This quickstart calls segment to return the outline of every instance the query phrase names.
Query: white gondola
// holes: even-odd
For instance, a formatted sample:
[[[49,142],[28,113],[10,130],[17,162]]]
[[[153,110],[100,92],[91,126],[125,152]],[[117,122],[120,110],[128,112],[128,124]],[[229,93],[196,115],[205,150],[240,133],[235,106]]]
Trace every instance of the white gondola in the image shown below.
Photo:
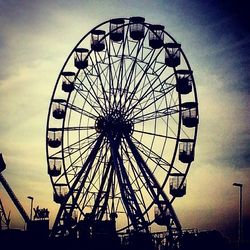
[[[54,201],[57,203],[61,204],[64,200],[68,193],[68,188],[67,184],[64,184],[58,183],[54,185],[55,189],[54,196]]]
[[[97,52],[99,52],[105,49],[105,43],[103,38],[105,35],[105,31],[103,30],[93,30],[91,33],[91,49]]]
[[[54,99],[52,103],[52,114],[55,119],[63,119],[65,117],[66,105],[66,100],[62,99]]]
[[[123,18],[118,18],[110,20],[110,39],[114,41],[114,42],[118,42],[123,40],[124,36],[124,22],[125,22]]]
[[[191,163],[194,159],[194,150],[193,146],[194,142],[192,139],[181,139],[179,145],[179,160],[184,163]]]
[[[50,176],[55,177],[60,175],[61,173],[62,163],[62,159],[60,158],[49,158],[48,173]]]
[[[180,65],[180,49],[181,45],[177,43],[167,43],[164,45],[165,49],[165,64],[170,67],[178,67],[176,66]]]
[[[182,121],[183,125],[189,128],[197,126],[199,122],[198,116],[198,112],[197,107],[198,109],[198,104],[195,102],[186,102],[181,105],[182,107]]]
[[[74,86],[75,74],[74,72],[63,72],[61,73],[62,89],[65,93],[66,92],[70,93],[71,92],[74,90]]]
[[[164,42],[164,26],[160,25],[150,25],[149,28],[149,44],[153,49],[157,49],[162,47]]]
[[[85,48],[76,48],[75,50],[74,63],[75,67],[79,69],[84,69],[88,67],[88,56],[89,50]]]
[[[170,180],[169,184],[170,194],[175,197],[183,197],[186,193],[186,182],[185,175],[181,173],[175,173],[170,175]]]
[[[52,148],[56,148],[60,146],[61,145],[62,135],[62,131],[56,128],[51,128],[48,130],[47,141],[48,145]]]
[[[181,94],[187,94],[191,92],[192,90],[192,71],[190,70],[178,70],[176,71],[177,77],[176,91]]]
[[[159,225],[168,225],[170,220],[170,214],[169,210],[166,205],[167,204],[163,203],[159,205],[161,206],[159,208],[158,206],[154,208],[155,222]]]
[[[140,40],[144,37],[145,29],[144,25],[145,19],[146,18],[140,17],[131,17],[130,19],[130,23],[129,27],[130,37],[134,40]]]

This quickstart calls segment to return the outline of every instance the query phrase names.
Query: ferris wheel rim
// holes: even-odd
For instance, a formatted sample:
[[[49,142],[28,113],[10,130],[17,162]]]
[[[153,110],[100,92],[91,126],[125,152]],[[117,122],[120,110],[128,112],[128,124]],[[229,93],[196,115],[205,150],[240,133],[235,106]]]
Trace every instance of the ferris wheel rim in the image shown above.
[[[93,29],[88,32],[77,44],[71,52],[65,62],[58,77],[52,96],[54,96],[55,92],[56,89],[59,82],[60,77],[64,72],[65,74],[64,69],[66,66],[69,60],[75,51],[81,48],[78,48],[79,44],[87,37],[89,36],[89,34],[101,26],[110,22],[110,20],[108,20],[98,25]],[[47,123],[47,131],[54,128],[49,128],[49,120],[52,108],[52,101],[51,101],[49,109],[49,113]],[[191,70],[191,68],[187,59],[184,53],[181,48],[181,53],[184,58],[187,65],[190,70]],[[168,178],[171,173],[171,169],[170,169],[168,174],[163,183],[162,188],[162,190],[165,186]],[[195,97],[195,101],[197,102],[197,96],[195,84],[194,79],[193,80],[193,84]],[[175,158],[177,152],[178,142],[181,140],[177,140],[176,144],[175,155],[173,158]],[[164,33],[168,35],[175,43],[176,41],[167,33],[164,29]],[[191,163],[189,163],[185,175],[185,178],[187,174]],[[148,28],[150,24],[148,23],[144,23],[143,25]],[[195,137],[194,141],[196,141],[197,130],[196,126],[195,133]],[[109,33],[105,34],[105,38],[109,36],[111,32],[107,32]],[[181,98],[179,96],[179,107],[182,103],[181,102]],[[92,48],[89,52],[90,55],[93,51],[93,49]],[[129,22],[128,24],[124,24],[124,27],[129,26]],[[64,130],[65,126],[63,122],[63,125],[62,130]],[[179,125],[179,127],[178,131],[180,132],[181,125]],[[46,143],[47,152],[48,150],[48,143]],[[124,20],[130,20],[130,18],[124,18]],[[181,111],[180,113],[179,111],[179,121],[180,119]],[[68,97],[67,104],[70,97],[70,94]],[[53,182],[52,177],[51,178],[51,182]],[[176,71],[174,67],[174,69],[176,75]],[[190,76],[193,78],[193,75]],[[153,202],[150,204],[153,205]],[[75,74],[78,75],[79,73]],[[49,157],[46,158],[49,159]],[[173,166],[173,164],[170,165]],[[154,221],[150,222],[153,223],[153,222]],[[197,111],[198,113],[198,108]],[[195,147],[195,142],[194,145]]]

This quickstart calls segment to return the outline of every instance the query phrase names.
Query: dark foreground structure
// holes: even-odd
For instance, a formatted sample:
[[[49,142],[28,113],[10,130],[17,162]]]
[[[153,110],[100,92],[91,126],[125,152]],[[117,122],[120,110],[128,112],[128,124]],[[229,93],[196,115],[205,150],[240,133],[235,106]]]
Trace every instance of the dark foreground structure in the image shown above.
[[[96,235],[91,238],[73,239],[66,238],[62,239],[50,239],[44,235],[40,235],[26,231],[11,229],[13,230],[4,230],[0,231],[0,247],[8,247],[8,249],[56,249],[65,250],[72,249],[95,250],[147,250],[168,250],[167,246],[162,245],[155,239],[153,239],[152,235],[140,234],[136,234],[124,235],[120,237],[116,237],[108,235]],[[183,235],[180,247],[177,249],[184,250],[239,250],[237,243],[230,242],[214,229],[213,231],[195,232],[185,232]],[[240,250],[249,250],[250,244],[245,242],[241,247]]]

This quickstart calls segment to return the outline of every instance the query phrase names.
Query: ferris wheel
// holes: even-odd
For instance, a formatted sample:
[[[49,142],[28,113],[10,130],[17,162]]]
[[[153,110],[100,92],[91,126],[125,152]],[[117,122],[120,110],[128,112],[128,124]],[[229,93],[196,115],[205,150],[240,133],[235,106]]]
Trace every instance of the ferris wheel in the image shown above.
[[[96,26],[83,37],[72,50],[65,62],[57,79],[52,96],[48,113],[46,150],[47,154],[48,170],[54,192],[54,200],[60,207],[52,231],[53,236],[64,236],[88,226],[94,231],[100,225],[108,221],[117,233],[133,231],[140,232],[148,232],[157,224],[157,229],[162,228],[168,232],[169,241],[174,241],[181,233],[181,226],[173,207],[174,199],[186,195],[186,177],[194,157],[198,120],[198,104],[195,83],[189,63],[179,43],[165,30],[164,26],[147,23],[143,17],[111,19]]]

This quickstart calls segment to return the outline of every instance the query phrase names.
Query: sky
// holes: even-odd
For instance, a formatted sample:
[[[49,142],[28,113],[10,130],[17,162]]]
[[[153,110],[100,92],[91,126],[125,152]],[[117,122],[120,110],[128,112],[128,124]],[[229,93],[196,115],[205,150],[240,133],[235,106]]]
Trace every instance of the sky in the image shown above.
[[[47,0],[39,1],[18,0],[0,1],[0,151],[4,156],[8,168],[2,173],[29,214],[30,202],[27,196],[34,196],[34,205],[47,208],[51,211],[50,223],[52,223],[58,207],[53,201],[52,189],[47,171],[45,147],[46,137],[46,122],[51,95],[59,72],[69,53],[84,34],[98,24],[106,20],[117,17],[144,16],[149,23],[156,23],[164,25],[167,32],[180,42],[194,73],[198,95],[200,118],[195,160],[188,175],[187,194],[184,198],[177,200],[174,205],[183,228],[217,229],[229,237],[236,237],[238,218],[238,189],[231,184],[235,182],[243,183],[244,187],[243,191],[245,231],[249,230],[250,214],[250,154],[249,149],[250,141],[249,92],[250,70],[250,20],[243,1],[201,1],[191,0],[161,1],[157,0],[125,1],[56,0],[52,1]],[[1,185],[0,188],[0,197],[7,212],[11,210],[11,226],[15,228],[24,228],[24,223]]]

